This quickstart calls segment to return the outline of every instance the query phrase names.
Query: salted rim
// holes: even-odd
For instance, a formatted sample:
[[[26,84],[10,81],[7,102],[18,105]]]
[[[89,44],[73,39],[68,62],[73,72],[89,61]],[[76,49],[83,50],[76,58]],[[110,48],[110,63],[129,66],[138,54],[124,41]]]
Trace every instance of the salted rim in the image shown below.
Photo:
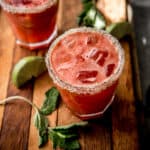
[[[4,1],[6,0],[0,0],[0,4],[4,10],[12,13],[35,13],[40,12],[50,7],[55,3],[58,1],[56,0],[48,0],[41,5],[37,6],[33,8],[34,7],[20,6],[14,6],[6,2]]]
[[[118,40],[111,35],[106,32],[106,31],[94,29],[95,28],[85,27],[81,27],[77,28],[71,29],[67,31],[56,39],[51,45],[48,51],[45,59],[49,74],[52,78],[55,84],[56,84],[62,88],[63,88],[70,91],[70,92],[74,92],[80,94],[94,94],[107,88],[107,87],[112,85],[119,77],[123,69],[124,63],[124,51],[120,44]],[[50,57],[51,54],[54,49],[54,48],[60,40],[67,36],[72,34],[76,32],[95,32],[100,34],[104,36],[114,45],[116,50],[118,53],[119,57],[118,64],[115,70],[114,69],[114,73],[110,75],[110,76],[99,83],[90,84],[82,85],[72,85],[68,83],[61,80],[54,72],[52,68],[53,68],[52,63]]]

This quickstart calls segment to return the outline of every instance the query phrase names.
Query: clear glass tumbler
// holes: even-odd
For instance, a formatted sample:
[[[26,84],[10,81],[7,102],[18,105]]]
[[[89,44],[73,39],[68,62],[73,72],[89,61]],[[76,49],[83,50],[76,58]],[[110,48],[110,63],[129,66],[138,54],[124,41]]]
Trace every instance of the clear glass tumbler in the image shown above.
[[[104,31],[99,31],[92,28],[83,27],[79,28],[71,29],[60,36],[54,41],[50,47],[46,57],[46,62],[47,66],[50,76],[53,80],[60,92],[61,96],[63,100],[71,111],[80,118],[84,120],[98,117],[103,115],[106,110],[111,104],[114,98],[115,90],[117,86],[120,75],[123,69],[124,63],[124,51],[119,43],[117,39],[112,36]],[[101,71],[108,70],[105,76],[101,81],[98,78],[96,82],[96,76],[98,76],[98,71],[101,75]],[[75,79],[76,82],[72,84],[67,78]],[[116,63],[113,73],[111,69],[115,66],[113,64],[109,65],[108,62]],[[116,57],[117,62],[113,62],[108,60],[113,58],[115,61],[115,56],[113,55],[117,55]],[[105,52],[105,50],[110,50],[108,49],[112,49],[110,54]],[[104,57],[108,57],[107,61],[104,62]],[[100,66],[101,70],[95,70]],[[58,65],[61,67],[56,68],[54,67]],[[88,61],[90,61],[90,65],[87,65]],[[101,46],[103,51],[99,50]],[[79,53],[79,49],[81,49],[81,53]],[[103,66],[102,63],[107,63]],[[76,74],[76,70],[79,71]],[[98,64],[98,60],[100,60]],[[91,64],[95,65],[93,66]]]
[[[56,0],[5,0],[0,0],[0,3],[6,15],[7,16],[13,31],[16,38],[16,43],[21,46],[25,47],[31,50],[34,50],[43,47],[48,47],[48,46],[52,40],[57,34],[57,30],[56,21],[58,9],[58,1]]]

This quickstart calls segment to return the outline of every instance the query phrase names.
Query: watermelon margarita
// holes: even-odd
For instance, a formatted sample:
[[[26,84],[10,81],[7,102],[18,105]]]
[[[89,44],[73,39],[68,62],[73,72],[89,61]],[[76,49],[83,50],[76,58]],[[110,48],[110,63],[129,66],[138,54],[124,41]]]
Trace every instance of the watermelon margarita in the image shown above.
[[[114,94],[118,81],[120,75],[122,71],[124,63],[124,53],[119,43],[115,38],[103,31],[98,31],[93,28],[83,28],[71,29],[56,39],[53,43],[49,49],[46,59],[47,66],[51,77],[58,88],[61,94],[62,98],[68,107],[78,116],[82,119],[88,119],[97,117],[102,115],[104,112],[113,101]]]
[[[32,50],[37,48],[42,47],[48,46],[51,41],[56,35],[57,34],[56,27],[56,20],[57,14],[58,4],[57,0],[0,0],[0,4],[1,4],[3,8],[5,13],[9,20],[12,28],[16,37],[16,43],[20,45],[28,48]]]

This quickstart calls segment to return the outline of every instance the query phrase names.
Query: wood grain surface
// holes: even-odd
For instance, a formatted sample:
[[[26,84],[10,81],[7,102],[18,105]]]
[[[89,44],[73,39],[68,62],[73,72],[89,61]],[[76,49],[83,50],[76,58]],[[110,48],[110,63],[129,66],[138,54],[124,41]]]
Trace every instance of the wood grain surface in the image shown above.
[[[90,128],[88,131],[80,131],[80,143],[83,150],[138,150],[139,148],[137,121],[134,90],[133,90],[131,57],[130,54],[130,49],[129,45],[127,41],[123,40],[121,43],[125,51],[125,59],[126,63],[116,92],[116,96],[115,100],[112,105],[107,111],[103,117],[103,118],[90,121],[89,120]],[[35,80],[25,85],[23,89],[18,90],[12,83],[11,78],[11,72],[14,66],[22,57],[30,55],[40,55],[44,56],[47,49],[43,50],[37,51],[32,52],[15,45],[15,39],[6,18],[5,17],[2,10],[0,10],[0,70],[1,74],[0,79],[0,99],[2,99],[9,96],[18,95],[24,96],[32,100],[37,106],[41,106],[42,103],[45,97],[44,93],[51,87],[53,86],[53,83],[49,76],[47,72],[43,74]],[[0,136],[0,150],[38,150],[38,134],[36,129],[33,124],[33,118],[34,112],[30,106],[22,101],[16,100],[16,101],[0,107],[0,123],[1,127]],[[58,23],[58,30],[60,34],[69,29],[77,26],[76,20],[78,15],[82,9],[81,0],[60,0],[59,6]],[[111,0],[111,2],[108,0],[100,0],[97,5],[107,19],[108,23],[112,22],[116,22],[123,21],[127,19],[126,12],[126,0]],[[74,122],[80,121],[80,119],[73,115],[68,109],[63,102],[61,102],[58,109],[54,112],[48,118],[51,126],[62,125]],[[41,149],[45,150],[52,150],[52,144],[50,140],[47,145]]]

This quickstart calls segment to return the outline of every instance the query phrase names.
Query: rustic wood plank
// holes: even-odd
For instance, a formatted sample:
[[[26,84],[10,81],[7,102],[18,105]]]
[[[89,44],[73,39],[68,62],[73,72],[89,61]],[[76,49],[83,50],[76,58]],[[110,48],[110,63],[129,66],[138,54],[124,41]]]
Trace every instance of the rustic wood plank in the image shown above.
[[[126,42],[122,42],[122,45],[125,51],[125,65],[122,76],[121,76],[119,84],[117,90],[117,95],[116,99],[113,104],[112,109],[112,130],[113,146],[114,150],[130,150],[130,149],[134,150],[138,150],[139,146],[138,141],[137,120],[136,117],[135,98],[133,89],[132,76],[131,60],[130,53],[129,44]]]
[[[108,22],[109,23],[114,22],[118,22],[123,21],[127,19],[126,14],[127,13],[126,10],[126,0],[110,0],[112,1],[106,0],[98,0],[97,7],[99,8],[106,18]]]
[[[28,104],[22,101],[17,101],[7,104],[5,107],[3,120],[1,129],[0,140],[0,149],[10,150],[11,149],[16,149],[18,150],[27,149],[28,142],[29,126],[30,122],[31,108]],[[32,86],[31,84],[27,84],[24,88],[20,90],[15,87],[12,83],[11,80],[11,76],[9,80],[8,92],[7,96],[19,95],[32,99]],[[35,54],[35,52],[32,52],[28,50],[20,48],[21,47],[16,46],[16,47],[14,50],[14,52],[12,66],[18,62],[22,57]],[[13,37],[8,37],[11,38]]]
[[[13,53],[14,45],[14,40],[15,40],[9,25],[8,26],[7,20],[6,20],[4,15],[1,9],[0,10],[0,100],[5,98],[7,94],[7,90],[9,79],[10,72],[12,64]],[[0,107],[0,128],[2,123],[3,113],[4,107]],[[9,40],[9,45],[8,42],[8,38]]]
[[[137,124],[136,113],[135,102],[134,89],[132,79],[132,66],[129,45],[130,44],[126,42],[122,42],[122,45],[125,51],[125,65],[117,90],[117,95],[112,107],[112,131],[113,149],[116,150],[128,150],[133,149],[131,150],[136,150],[139,148],[138,141],[138,135]],[[110,1],[106,0],[101,0],[98,4],[98,8],[102,11],[104,15],[108,18],[109,22],[118,22],[127,20],[127,12],[126,8],[127,8],[125,0],[114,0]]]
[[[71,1],[67,0],[60,0],[59,14],[58,17],[58,24],[59,32],[62,33],[67,30],[74,27],[77,27],[77,17],[79,14],[82,8],[81,1],[81,0],[72,1],[70,0]]]
[[[37,106],[41,107],[42,104],[44,99],[45,99],[45,92],[54,85],[53,84],[53,83],[48,74],[49,73],[45,73],[39,77],[35,82],[33,96],[33,101]],[[32,111],[32,114],[30,127],[29,136],[29,144],[28,149],[30,150],[34,150],[38,149],[38,134],[37,130],[34,125],[33,122],[33,118],[35,113],[33,109]],[[51,126],[56,126],[57,116],[57,111],[54,112],[50,115],[48,117],[50,125]],[[43,150],[46,149],[52,149],[52,145],[50,141],[46,146],[42,148]]]

